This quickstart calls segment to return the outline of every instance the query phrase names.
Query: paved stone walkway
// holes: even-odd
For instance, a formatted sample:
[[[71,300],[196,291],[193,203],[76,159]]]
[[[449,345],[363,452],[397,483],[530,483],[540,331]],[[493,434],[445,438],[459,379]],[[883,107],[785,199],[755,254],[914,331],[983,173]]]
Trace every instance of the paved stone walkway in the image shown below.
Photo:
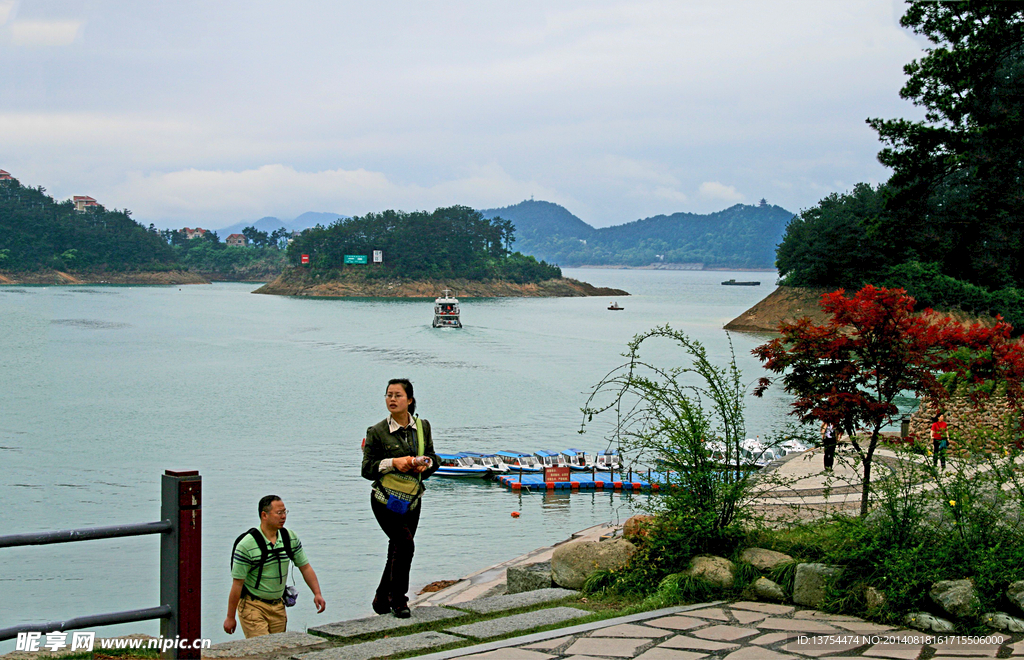
[[[851,616],[835,615],[784,605],[750,602],[715,602],[656,611],[517,638],[420,656],[420,660],[445,660],[452,658],[499,660],[552,660],[559,658],[574,660],[619,659],[656,660],[794,660],[823,657],[838,660],[854,657],[902,660],[935,660],[1024,656],[1024,635],[993,634],[986,638],[962,638],[951,640],[944,636],[886,627]]]

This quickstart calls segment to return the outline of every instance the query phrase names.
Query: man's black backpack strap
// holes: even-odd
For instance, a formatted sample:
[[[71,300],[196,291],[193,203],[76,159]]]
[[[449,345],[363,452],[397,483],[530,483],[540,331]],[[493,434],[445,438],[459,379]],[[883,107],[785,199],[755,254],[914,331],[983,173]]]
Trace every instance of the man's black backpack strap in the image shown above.
[[[253,588],[258,589],[261,582],[264,567],[269,558],[270,550],[260,530],[254,527],[248,530],[237,537],[232,547],[231,566],[233,567],[235,552],[239,543],[249,534],[253,537],[260,551],[260,558],[257,573],[256,581]],[[290,560],[294,561],[294,552],[291,541],[290,535],[286,529],[282,528],[279,532],[281,537],[285,552]]]

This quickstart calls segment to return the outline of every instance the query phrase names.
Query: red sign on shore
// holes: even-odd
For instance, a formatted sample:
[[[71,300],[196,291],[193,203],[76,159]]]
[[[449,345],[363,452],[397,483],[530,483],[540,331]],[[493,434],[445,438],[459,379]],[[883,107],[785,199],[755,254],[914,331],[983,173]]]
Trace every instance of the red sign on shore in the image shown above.
[[[569,482],[570,480],[571,469],[568,467],[544,467],[544,482]]]
[[[301,263],[304,264],[308,264],[309,262],[309,255],[307,254],[302,254],[301,257]]]

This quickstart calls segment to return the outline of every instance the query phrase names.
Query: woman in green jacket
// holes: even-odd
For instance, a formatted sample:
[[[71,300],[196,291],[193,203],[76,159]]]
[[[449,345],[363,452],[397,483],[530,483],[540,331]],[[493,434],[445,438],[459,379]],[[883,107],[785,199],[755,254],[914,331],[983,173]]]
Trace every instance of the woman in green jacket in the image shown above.
[[[412,383],[406,379],[393,379],[388,382],[385,401],[390,416],[368,428],[363,447],[362,476],[373,482],[370,498],[371,508],[378,523],[388,538],[387,561],[372,603],[373,610],[379,614],[391,612],[398,618],[407,618],[411,615],[408,605],[409,574],[415,547],[414,539],[422,508],[423,480],[435,472],[440,464],[434,451],[429,423],[414,416],[416,406]]]

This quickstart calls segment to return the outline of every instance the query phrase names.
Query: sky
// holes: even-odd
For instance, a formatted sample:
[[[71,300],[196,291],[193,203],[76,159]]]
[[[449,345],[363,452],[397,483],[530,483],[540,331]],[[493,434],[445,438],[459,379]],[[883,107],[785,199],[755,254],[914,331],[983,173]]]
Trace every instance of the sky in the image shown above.
[[[143,225],[221,227],[270,215],[289,220],[308,210],[353,215],[387,209],[418,210],[458,204],[479,208],[502,207],[532,198],[558,203],[598,228],[673,212],[707,213],[762,199],[796,212],[862,181],[879,184],[890,175],[875,159],[880,145],[866,117],[921,117],[919,109],[899,98],[904,64],[922,55],[927,43],[897,24],[905,6],[900,0],[669,0],[497,1],[421,0],[270,2],[255,0],[151,2],[0,0],[0,166],[26,185],[45,187],[57,199],[89,194],[108,208],[128,208]]]

